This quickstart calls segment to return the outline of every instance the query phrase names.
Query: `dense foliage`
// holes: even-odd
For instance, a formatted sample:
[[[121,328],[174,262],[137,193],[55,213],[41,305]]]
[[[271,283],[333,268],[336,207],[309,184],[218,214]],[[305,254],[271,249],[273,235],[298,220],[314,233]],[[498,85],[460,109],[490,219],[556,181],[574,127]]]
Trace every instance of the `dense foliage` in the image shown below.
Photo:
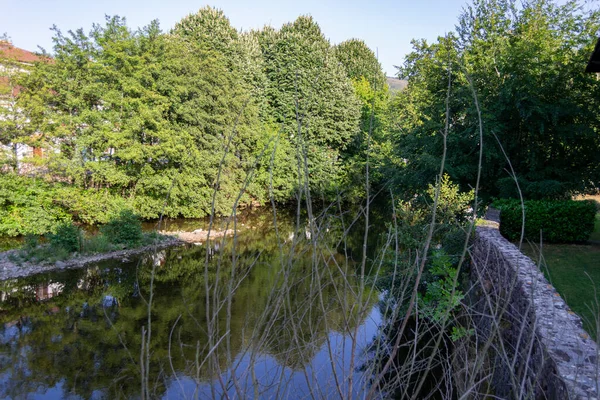
[[[83,189],[76,186],[63,183],[53,183],[40,179],[10,174],[6,174],[1,177],[2,181],[0,188],[0,233],[10,236],[15,236],[21,234],[34,234],[38,235],[54,231],[60,224],[71,221],[87,224],[107,223],[113,215],[117,214],[119,210],[133,207],[132,199],[126,199],[112,193],[108,190]]]
[[[32,97],[45,94],[44,108],[28,109],[34,116],[40,111],[41,130],[49,136],[48,146],[59,146],[59,151],[51,154],[47,162],[53,177],[60,177],[84,188],[106,189],[134,199],[136,209],[147,218],[157,218],[166,204],[165,213],[172,216],[199,217],[210,212],[213,189],[219,184],[217,212],[225,212],[228,206],[226,199],[236,196],[244,179],[244,174],[253,158],[253,137],[260,133],[255,107],[246,107],[249,95],[239,83],[240,78],[228,68],[222,55],[197,44],[182,40],[175,35],[162,35],[156,23],[136,32],[129,30],[121,18],[109,18],[105,27],[96,26],[88,38],[81,30],[67,38],[57,31],[54,63],[38,65],[35,71],[24,79],[23,104],[29,105]],[[234,132],[250,137],[240,145],[234,145],[224,154],[229,138]]]
[[[302,17],[278,30],[267,28],[259,32],[237,32],[221,11],[207,7],[182,19],[170,33],[162,33],[156,21],[137,31],[129,29],[124,18],[108,16],[104,25],[95,25],[89,35],[80,30],[63,34],[55,27],[53,62],[37,62],[31,73],[20,76],[19,116],[28,120],[28,129],[38,130],[37,144],[46,148],[45,157],[35,172],[46,177],[44,187],[52,192],[49,209],[57,209],[87,223],[107,222],[94,211],[94,199],[100,197],[121,198],[143,218],[156,218],[161,214],[173,217],[201,217],[211,214],[230,214],[234,207],[265,203],[271,199],[284,202],[295,198],[298,188],[309,189],[318,197],[333,198],[345,176],[344,151],[359,133],[360,103],[344,66],[337,61],[334,50],[311,17]],[[7,234],[28,233],[28,225],[0,230]],[[63,187],[73,187],[74,196],[55,196]],[[53,229],[56,225],[49,222],[38,228],[35,233]],[[11,200],[2,208],[6,214],[16,203]],[[45,220],[59,220],[59,216],[48,216]],[[16,141],[13,135],[5,141]]]
[[[100,231],[112,244],[128,247],[133,247],[140,244],[143,236],[141,222],[138,216],[131,211],[126,209],[121,211],[118,215],[114,217],[105,225],[101,226]]]
[[[54,230],[60,223],[70,220],[70,214],[55,204],[55,199],[59,198],[58,189],[45,182],[12,175],[3,175],[0,187],[0,233],[10,236],[16,236],[20,234],[42,234]]]
[[[592,201],[537,201],[533,200],[524,202],[525,216],[524,237],[534,242],[544,241],[554,243],[559,242],[582,242],[588,240],[590,235],[594,230],[596,211],[596,204]],[[521,236],[523,220],[521,201],[517,200],[496,201],[493,205],[501,210],[500,219],[500,232],[510,240],[519,240]]]
[[[486,196],[516,197],[517,189],[509,173],[513,168],[526,198],[564,198],[572,194],[596,190],[600,177],[600,134],[600,116],[597,111],[600,105],[600,86],[594,75],[583,73],[600,27],[598,11],[571,0],[560,4],[545,0],[519,2],[512,0],[475,0],[460,16],[456,30],[432,43],[413,41],[414,49],[399,70],[399,76],[409,80],[408,88],[395,98],[397,141],[399,156],[407,160],[407,166],[398,179],[405,187],[420,188],[432,181],[438,170],[442,153],[447,91],[450,85],[449,110],[450,121],[447,142],[447,172],[465,188],[474,184],[478,169],[480,138],[477,105],[480,109],[484,152],[482,162],[482,190]],[[476,105],[473,90],[479,99]]]
[[[302,16],[292,23],[285,24],[278,32],[268,29],[256,34],[264,57],[267,81],[266,92],[270,118],[281,127],[280,141],[289,141],[283,147],[292,150],[284,156],[288,164],[280,167],[288,172],[290,180],[287,185],[291,189],[295,187],[309,187],[321,195],[336,192],[339,188],[343,171],[341,152],[359,132],[359,103],[343,67],[336,58],[333,49],[312,17]]]
[[[9,173],[19,168],[10,154],[5,155],[0,194],[0,233],[11,235],[52,231],[63,221],[102,223],[125,207],[146,220],[160,216],[194,218],[214,214],[229,215],[236,207],[304,199],[331,201],[338,196],[354,204],[382,188],[407,201],[425,196],[430,185],[438,180],[440,161],[445,157],[445,173],[466,192],[472,188],[480,171],[480,197],[516,197],[519,188],[527,199],[560,198],[597,189],[600,178],[599,129],[600,86],[594,76],[582,73],[600,25],[597,10],[572,1],[560,4],[551,1],[475,0],[460,16],[456,30],[432,43],[417,41],[397,74],[410,82],[406,90],[391,96],[377,57],[362,40],[352,39],[332,46],[312,17],[302,16],[278,29],[270,27],[244,32],[236,31],[222,11],[207,7],[181,19],[170,32],[162,33],[156,20],[140,30],[129,29],[124,18],[110,17],[87,34],[82,30],[62,34],[56,27],[52,58],[43,58],[29,72],[8,77],[11,84],[20,87],[12,108],[2,110],[0,130],[2,144],[29,143],[44,148],[45,157],[32,160],[31,178],[18,178]],[[484,151],[479,169],[479,145]]]
[[[349,196],[356,197],[364,197],[364,187],[367,175],[367,160],[369,165],[369,176],[370,182],[383,182],[387,179],[385,175],[390,172],[385,169],[387,162],[392,156],[392,148],[389,133],[389,122],[388,109],[390,96],[386,78],[382,71],[376,56],[362,40],[353,39],[341,43],[335,47],[335,55],[345,68],[347,76],[351,79],[356,95],[359,99],[361,108],[360,121],[360,129],[346,148],[343,155],[346,172],[345,187],[355,192]]]
[[[80,251],[83,237],[83,234],[80,228],[73,224],[69,223],[63,223],[57,227],[56,232],[48,235],[48,239],[49,245],[55,249],[63,249],[69,253]]]

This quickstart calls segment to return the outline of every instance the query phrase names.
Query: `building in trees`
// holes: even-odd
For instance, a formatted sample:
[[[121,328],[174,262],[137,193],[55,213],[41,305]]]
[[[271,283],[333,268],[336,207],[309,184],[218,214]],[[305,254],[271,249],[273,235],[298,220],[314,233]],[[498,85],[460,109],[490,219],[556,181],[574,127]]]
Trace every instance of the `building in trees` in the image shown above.
[[[29,158],[42,156],[42,148],[30,144],[34,141],[27,140],[30,135],[25,128],[27,120],[17,105],[17,99],[22,87],[18,83],[19,77],[30,72],[35,62],[40,61],[41,57],[29,51],[16,47],[9,40],[0,40],[0,160],[3,164],[3,168],[11,168],[16,171],[22,172],[28,168],[21,164],[22,160]]]

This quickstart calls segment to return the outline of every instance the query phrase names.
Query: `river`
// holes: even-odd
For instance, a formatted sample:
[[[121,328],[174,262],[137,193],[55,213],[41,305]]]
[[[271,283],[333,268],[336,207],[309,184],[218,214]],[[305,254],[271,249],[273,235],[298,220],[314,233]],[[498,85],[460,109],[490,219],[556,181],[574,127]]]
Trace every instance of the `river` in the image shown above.
[[[377,306],[380,295],[361,273],[359,251],[362,235],[355,237],[347,233],[350,221],[337,216],[310,220],[305,216],[281,213],[275,218],[270,210],[242,214],[237,221],[238,235],[206,243],[176,247],[124,261],[106,262],[84,269],[42,274],[0,283],[0,398],[163,398],[167,399],[228,397],[249,398],[305,398],[360,397],[368,386],[369,375],[361,370],[367,356],[366,348],[377,334],[381,319]],[[167,226],[190,230],[206,226],[206,221],[169,222]]]

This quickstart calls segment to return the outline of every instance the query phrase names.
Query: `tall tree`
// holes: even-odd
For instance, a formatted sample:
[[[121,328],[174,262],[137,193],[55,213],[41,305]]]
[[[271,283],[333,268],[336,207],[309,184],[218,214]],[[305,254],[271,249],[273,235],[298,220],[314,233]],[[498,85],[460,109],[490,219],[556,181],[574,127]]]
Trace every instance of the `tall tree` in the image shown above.
[[[357,39],[350,39],[339,44],[334,47],[335,54],[337,58],[345,67],[347,76],[353,80],[359,80],[364,77],[368,81],[371,86],[377,90],[381,90],[386,84],[386,78],[383,72],[380,64],[375,54],[366,44],[363,40]]]
[[[260,126],[253,121],[251,129],[246,129],[247,124],[243,123],[237,125],[228,151],[237,156],[240,161],[236,168],[228,169],[229,173],[239,173],[242,180],[242,172],[250,173],[253,178],[248,181],[247,191],[254,200],[262,204],[266,199],[268,182],[266,176],[273,172],[276,181],[293,180],[288,174],[278,176],[282,171],[278,168],[268,170],[270,153],[264,149],[272,142],[276,133],[269,124],[272,120],[269,114],[265,95],[266,79],[264,71],[264,62],[258,38],[252,32],[239,33],[231,25],[229,20],[221,10],[210,7],[204,7],[194,14],[190,14],[177,23],[171,32],[172,36],[177,37],[193,46],[218,54],[227,67],[230,74],[236,76],[236,92],[246,100],[243,109],[256,111],[263,124]],[[290,198],[290,192],[285,190],[276,195],[277,200],[286,200]]]
[[[441,154],[440,124],[442,123],[449,70],[452,85],[450,102],[451,120],[448,142],[448,172],[465,187],[474,182],[478,165],[479,128],[470,81],[477,94],[482,115],[485,150],[482,187],[489,196],[516,196],[516,188],[508,174],[509,166],[498,144],[496,137],[507,155],[528,198],[561,197],[596,188],[600,178],[600,156],[595,150],[600,144],[600,118],[596,110],[600,104],[600,87],[594,76],[584,74],[584,70],[599,27],[598,10],[585,11],[578,1],[561,4],[545,0],[532,0],[519,5],[513,0],[476,0],[460,17],[457,32],[432,44],[415,42],[415,51],[408,56],[400,74],[409,79],[409,88],[398,101],[407,117],[401,124],[401,156],[408,160],[410,171],[419,170],[425,179],[430,179]],[[416,177],[403,175],[414,182]]]
[[[262,105],[264,101],[265,77],[263,70],[263,61],[262,56],[257,38],[250,33],[239,32],[234,28],[222,10],[207,6],[202,8],[196,14],[190,14],[179,21],[172,30],[171,34],[196,44],[204,48],[221,54],[229,69],[242,77],[241,83],[246,84],[253,93],[254,101]]]
[[[325,38],[316,22],[311,17],[301,16],[294,23],[285,24],[279,32],[268,28],[259,37],[265,60],[265,67],[268,83],[266,92],[271,114],[277,123],[282,125],[284,133],[294,146],[296,154],[289,154],[290,158],[298,160],[299,171],[304,171],[306,162],[311,187],[321,193],[333,190],[340,181],[340,152],[346,147],[357,132],[360,113],[360,106],[350,82],[336,57],[330,44]]]
[[[231,70],[224,56],[197,42],[191,42],[176,36],[162,34],[156,22],[141,30],[132,32],[121,17],[108,17],[105,26],[95,25],[89,36],[80,31],[62,35],[58,30],[55,39],[55,62],[37,68],[25,82],[24,107],[30,106],[29,100],[43,94],[46,107],[37,118],[61,149],[48,162],[53,174],[61,174],[83,188],[108,188],[123,195],[134,196],[137,211],[147,218],[156,218],[163,209],[169,216],[200,217],[212,212],[212,194],[218,188],[215,204],[216,213],[227,213],[241,189],[254,148],[257,118],[256,106],[247,103],[250,95],[236,73]],[[250,195],[246,194],[242,201],[251,201]]]
[[[355,188],[359,197],[364,195],[364,184],[366,176],[366,163],[368,157],[371,183],[378,183],[384,179],[385,165],[390,156],[391,148],[388,132],[388,120],[389,90],[385,75],[375,54],[362,40],[352,39],[341,43],[334,48],[336,57],[344,67],[348,77],[352,82],[355,94],[361,105],[360,129],[343,153],[345,167],[346,171],[347,187]]]

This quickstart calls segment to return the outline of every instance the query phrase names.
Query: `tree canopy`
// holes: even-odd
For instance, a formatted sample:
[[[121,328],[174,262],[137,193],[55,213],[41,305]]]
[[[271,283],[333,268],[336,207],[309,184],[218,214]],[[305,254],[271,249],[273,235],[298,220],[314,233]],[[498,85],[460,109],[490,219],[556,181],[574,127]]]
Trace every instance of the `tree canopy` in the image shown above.
[[[270,26],[245,32],[236,30],[222,11],[207,6],[181,19],[170,32],[162,32],[157,21],[133,31],[122,17],[109,17],[86,34],[82,29],[64,34],[55,26],[54,49],[26,73],[8,77],[10,84],[20,88],[0,117],[0,138],[3,144],[26,143],[47,148],[34,173],[47,181],[11,179],[12,183],[30,182],[34,191],[54,185],[51,193],[70,193],[50,202],[44,216],[28,209],[35,202],[18,192],[5,191],[0,199],[1,214],[7,216],[6,232],[25,234],[22,215],[39,216],[46,227],[66,214],[86,223],[106,222],[107,212],[125,204],[147,219],[161,215],[191,217],[232,213],[235,207],[312,198],[329,201],[340,195],[348,202],[361,201],[370,185],[392,185],[396,194],[407,198],[424,192],[437,177],[446,142],[446,173],[466,191],[473,186],[479,171],[479,147],[483,138],[481,185],[485,197],[509,197],[517,195],[513,172],[526,198],[559,198],[597,189],[600,178],[599,119],[600,86],[594,76],[583,72],[600,26],[598,10],[573,1],[559,4],[548,0],[474,0],[459,17],[456,29],[432,43],[416,39],[397,76],[409,81],[408,88],[392,96],[375,53],[359,38],[332,45],[311,16],[302,16],[278,29]],[[104,197],[107,206],[90,209]],[[448,134],[444,141],[446,114],[448,118]]]
[[[46,147],[43,168],[35,171],[49,180],[74,188],[71,195],[56,201],[58,216],[67,211],[83,222],[101,222],[106,220],[105,211],[89,212],[80,199],[102,193],[113,204],[124,204],[115,199],[121,198],[144,218],[156,218],[162,214],[173,217],[201,217],[211,214],[230,214],[235,207],[267,202],[271,199],[282,202],[297,198],[298,190],[314,192],[315,197],[330,198],[338,191],[346,174],[345,153],[360,132],[361,102],[352,80],[336,57],[336,52],[312,18],[303,16],[279,29],[267,27],[259,31],[238,32],[221,10],[205,7],[179,21],[169,33],[162,32],[157,20],[136,31],[129,28],[125,19],[118,16],[106,17],[104,24],[95,24],[89,34],[81,30],[64,33],[55,27],[52,62],[37,62],[30,72],[17,78],[22,90],[16,100],[27,129],[18,129],[2,140],[7,144],[16,141],[17,133],[27,137],[37,131],[37,144]],[[15,204],[31,204],[8,193],[4,200],[6,212],[16,206],[10,233],[21,232],[17,216],[24,212]]]
[[[483,191],[490,196],[516,196],[517,190],[510,172],[512,168],[526,197],[534,198],[562,197],[598,189],[600,153],[599,118],[600,88],[595,76],[583,73],[599,27],[598,10],[587,11],[576,1],[559,4],[545,0],[532,0],[522,4],[511,0],[476,0],[460,16],[456,31],[430,44],[423,41],[413,41],[414,49],[399,70],[399,76],[409,80],[409,88],[396,99],[398,147],[400,155],[409,161],[403,177],[404,183],[413,187],[432,180],[438,168],[441,155],[446,96],[450,85],[450,117],[447,167],[451,176],[465,187],[474,184],[478,168],[479,126],[474,91],[481,111],[484,149],[482,176]]]

